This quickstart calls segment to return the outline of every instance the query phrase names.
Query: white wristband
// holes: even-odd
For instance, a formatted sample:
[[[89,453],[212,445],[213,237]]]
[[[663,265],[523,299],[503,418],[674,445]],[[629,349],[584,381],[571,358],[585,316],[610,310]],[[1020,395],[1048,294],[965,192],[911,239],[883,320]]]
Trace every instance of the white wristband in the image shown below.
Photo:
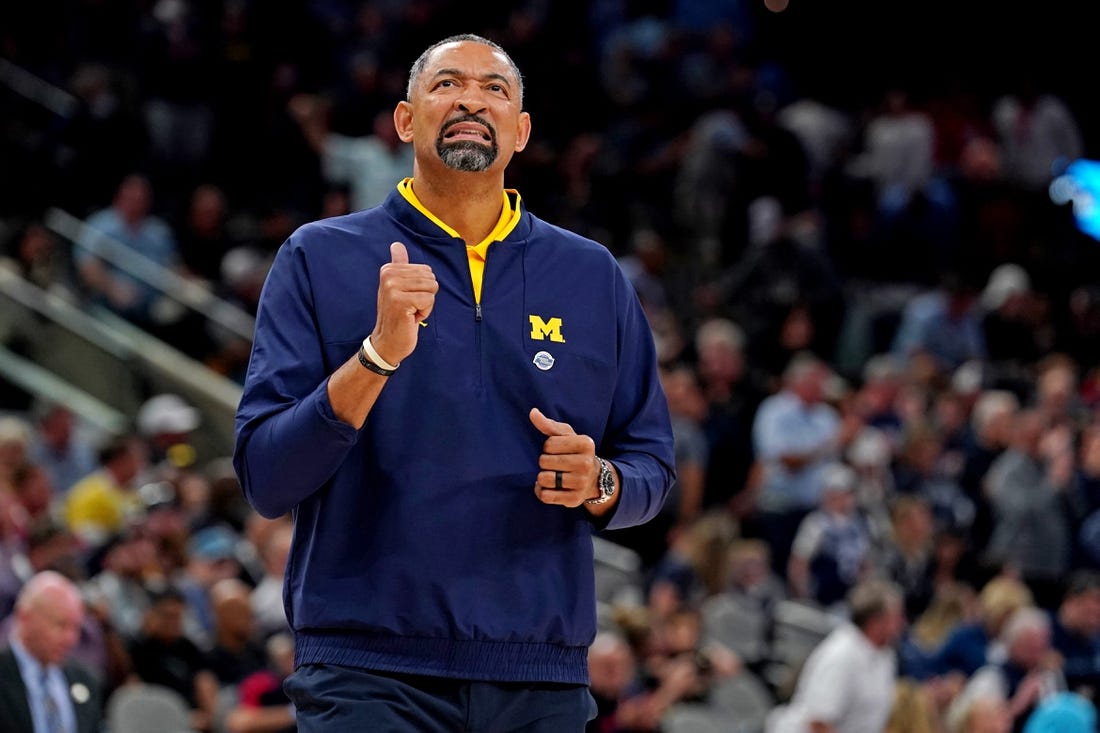
[[[378,366],[386,370],[393,371],[397,369],[400,362],[395,365],[383,360],[373,346],[369,335],[362,341],[362,347],[369,360]]]

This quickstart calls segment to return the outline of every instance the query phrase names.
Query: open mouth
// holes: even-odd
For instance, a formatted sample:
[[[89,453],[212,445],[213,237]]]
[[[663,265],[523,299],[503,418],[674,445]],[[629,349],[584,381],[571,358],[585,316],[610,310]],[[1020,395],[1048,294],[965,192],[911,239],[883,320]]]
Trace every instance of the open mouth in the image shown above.
[[[481,143],[492,143],[494,139],[491,129],[485,125],[478,122],[467,120],[458,120],[450,123],[444,130],[442,140],[449,142],[470,141]]]
[[[481,129],[453,129],[444,134],[444,140],[450,141],[467,140],[471,140],[485,142],[491,142],[491,137],[488,133]]]

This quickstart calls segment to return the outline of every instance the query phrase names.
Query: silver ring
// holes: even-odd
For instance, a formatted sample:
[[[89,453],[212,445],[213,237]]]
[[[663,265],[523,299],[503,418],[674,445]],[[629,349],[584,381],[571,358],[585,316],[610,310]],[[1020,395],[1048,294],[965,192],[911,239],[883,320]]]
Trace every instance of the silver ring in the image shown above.
[[[558,469],[555,473],[555,490],[561,491],[563,488],[563,472]]]

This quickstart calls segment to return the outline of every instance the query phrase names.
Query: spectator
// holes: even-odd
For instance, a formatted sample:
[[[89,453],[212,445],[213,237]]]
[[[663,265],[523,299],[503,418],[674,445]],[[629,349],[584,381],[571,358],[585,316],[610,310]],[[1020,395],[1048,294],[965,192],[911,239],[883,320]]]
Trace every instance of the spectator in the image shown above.
[[[586,726],[586,733],[613,733],[623,728],[617,718],[617,708],[623,700],[640,692],[637,664],[633,651],[625,639],[616,632],[602,631],[597,634],[588,651],[590,682],[590,690],[596,703],[597,714]]]
[[[250,602],[253,615],[256,621],[256,633],[261,638],[266,638],[276,633],[289,631],[283,600],[283,587],[286,563],[290,552],[294,526],[287,522],[280,522],[267,535],[259,550],[263,565],[263,576],[252,592]]]
[[[1003,152],[1005,175],[1016,184],[1029,191],[1043,191],[1057,173],[1056,164],[1070,162],[1080,157],[1084,151],[1080,127],[1074,115],[1064,101],[1051,93],[1044,93],[1033,72],[1021,74],[1018,86],[995,100],[991,116]]]
[[[604,536],[616,543],[629,547],[639,554],[645,567],[651,568],[660,560],[664,552],[680,533],[687,531],[703,510],[704,479],[709,451],[701,423],[706,413],[706,405],[694,372],[685,365],[661,370],[661,383],[668,401],[674,438],[677,478],[659,514],[651,521],[643,525],[604,532]]]
[[[179,693],[190,704],[192,726],[201,731],[211,730],[217,703],[218,687],[217,679],[207,666],[200,650],[183,635],[183,624],[186,608],[185,600],[181,594],[170,587],[154,594],[143,619],[141,632],[130,647],[134,673],[143,682],[165,686]]]
[[[978,600],[978,619],[960,625],[952,631],[934,656],[932,663],[933,673],[939,675],[958,670],[968,678],[989,660],[989,647],[1000,634],[1007,619],[1019,608],[1030,606],[1033,602],[1030,590],[1021,581],[1008,577],[1000,577],[990,580],[981,590]]]
[[[31,452],[32,459],[48,471],[53,485],[63,495],[82,478],[96,469],[96,455],[91,443],[79,434],[75,415],[67,405],[55,403],[43,407],[37,423],[36,440]]]
[[[290,113],[300,126],[307,142],[321,156],[324,178],[331,184],[347,184],[350,188],[352,209],[356,211],[372,207],[382,202],[399,182],[413,174],[413,146],[404,144],[398,137],[394,126],[392,113],[388,108],[376,114],[371,134],[361,137],[352,137],[329,131],[327,106],[319,98],[307,95],[298,95],[291,99],[289,106]]]
[[[58,573],[46,571],[32,577],[22,589],[16,603],[16,622],[6,649],[0,651],[0,687],[7,694],[0,694],[0,729],[8,733],[36,733],[40,731],[71,731],[77,733],[93,733],[99,729],[101,704],[101,686],[90,672],[70,658],[79,638],[84,615],[84,604],[75,585]]]
[[[963,463],[958,479],[961,487],[975,505],[975,516],[970,535],[975,548],[985,548],[992,531],[992,508],[984,486],[985,476],[995,459],[1005,451],[1010,443],[1014,417],[1019,408],[1019,400],[1012,392],[1004,390],[986,390],[978,396],[971,412],[969,429],[964,439],[962,451]]]
[[[749,368],[745,352],[745,336],[741,328],[731,320],[723,318],[709,318],[696,329],[694,342],[699,379],[707,402],[707,413],[703,425],[708,444],[708,462],[705,473],[706,483],[703,502],[705,506],[726,505],[732,497],[742,497],[753,460],[750,436],[754,414],[764,394],[755,371]]]
[[[932,511],[936,526],[938,530],[968,529],[973,524],[975,512],[974,504],[966,495],[949,471],[944,456],[944,438],[937,428],[925,422],[910,425],[905,434],[898,459],[894,466],[894,484],[898,493],[920,497],[926,501]]]
[[[108,442],[99,452],[98,459],[99,469],[81,479],[71,489],[65,499],[64,514],[66,525],[85,541],[94,546],[101,545],[113,534],[123,531],[128,523],[139,517],[143,507],[133,484],[146,465],[146,451],[140,440],[133,435],[124,435]]]
[[[37,573],[47,570],[55,570],[69,577],[78,577],[81,573],[80,552],[82,548],[77,538],[62,525],[47,517],[27,526],[25,537],[12,538],[4,536],[13,530],[7,527],[5,504],[9,499],[5,492],[0,491],[0,618],[4,618],[13,610],[15,601],[21,587]]]
[[[41,467],[32,463],[27,463],[15,469],[11,479],[11,486],[16,499],[24,511],[29,523],[48,518],[53,498],[55,492],[49,474]]]
[[[964,681],[966,677],[956,670],[940,675],[934,667],[935,654],[958,627],[972,619],[975,598],[972,589],[960,583],[940,586],[928,605],[907,630],[899,645],[899,672],[904,676],[920,681],[953,677]]]
[[[1019,413],[1014,421],[1012,446],[992,464],[986,478],[987,489],[994,515],[993,531],[987,551],[990,561],[1014,569],[1035,590],[1039,604],[1051,609],[1057,602],[1056,588],[1070,561],[1070,531],[1065,496],[1071,476],[1073,460],[1069,438],[1063,431],[1048,431],[1045,416],[1033,408]]]
[[[106,241],[114,243],[164,268],[175,269],[180,265],[173,232],[163,220],[151,214],[153,192],[149,180],[142,175],[130,174],[119,185],[111,205],[92,214],[87,221],[87,229],[74,255],[81,281],[94,300],[145,328],[169,322],[180,316],[180,311],[162,311],[156,309],[159,295],[156,289],[113,264],[109,264],[97,256]]]
[[[84,589],[91,604],[99,608],[101,613],[126,640],[130,641],[138,636],[145,616],[150,606],[150,592],[145,585],[158,577],[155,548],[149,539],[137,531],[128,531],[114,536],[98,550],[100,566],[85,584]]]
[[[910,359],[919,353],[932,357],[935,368],[942,373],[952,371],[969,360],[985,360],[986,348],[974,287],[960,273],[950,273],[943,276],[937,287],[910,300],[903,309],[891,351],[900,359]]]
[[[927,501],[918,496],[902,495],[895,500],[891,508],[891,538],[879,562],[886,576],[901,587],[905,595],[907,618],[914,619],[924,612],[934,593],[934,562],[933,551],[934,529],[932,511]]]
[[[242,577],[242,567],[238,554],[240,539],[234,531],[222,525],[213,525],[196,531],[191,537],[187,547],[187,563],[185,573],[187,584],[177,588],[187,599],[190,612],[201,622],[198,634],[188,633],[193,641],[203,641],[213,634],[215,618],[210,594],[215,585],[223,580]]]
[[[140,434],[148,446],[153,480],[177,480],[180,470],[191,466],[195,460],[195,450],[191,443],[194,433],[201,423],[201,413],[178,394],[162,393],[151,397],[142,404],[137,413],[136,422]]]
[[[733,596],[746,606],[759,608],[769,619],[776,604],[788,596],[782,579],[772,572],[767,544],[760,540],[742,539],[732,542],[729,549],[729,586],[725,592]]]
[[[60,295],[72,294],[72,279],[69,263],[59,248],[57,237],[45,226],[36,222],[30,222],[11,241],[10,252],[0,252],[0,265],[11,268],[25,279],[42,289]]]
[[[982,326],[991,364],[1005,377],[1020,379],[1022,370],[1037,361],[1052,348],[1054,335],[1047,313],[1049,306],[1039,292],[1033,290],[1030,276],[1024,268],[1014,263],[1005,263],[994,268],[981,295],[981,305],[983,309]]]
[[[827,365],[812,355],[804,354],[793,360],[784,375],[784,386],[779,392],[765,399],[756,412],[752,430],[753,444],[760,471],[755,520],[764,539],[769,542],[773,564],[781,574],[785,572],[791,543],[801,521],[820,501],[823,477],[829,463],[837,457],[847,438],[848,429],[843,426],[836,410],[824,401],[824,386],[831,373]]]
[[[266,642],[267,664],[265,668],[246,677],[238,687],[238,703],[228,711],[225,718],[226,733],[292,733],[296,731],[294,706],[283,690],[283,682],[294,670],[293,640],[289,633],[277,633]]]
[[[800,524],[792,546],[788,572],[792,596],[799,599],[808,599],[827,607],[840,602],[859,581],[866,578],[870,569],[869,556],[871,537],[865,521],[858,509],[855,493],[857,479],[854,471],[842,463],[836,463],[829,466],[822,478],[822,493],[819,508],[806,516]]]
[[[1080,381],[1077,363],[1065,354],[1053,353],[1041,360],[1036,366],[1035,402],[1034,406],[1047,420],[1051,426],[1065,427],[1075,430],[1083,426],[1089,418],[1089,410],[1083,402],[1079,393]]]
[[[233,244],[226,227],[229,208],[225,193],[218,185],[208,183],[196,186],[191,195],[186,217],[179,231],[179,249],[182,262],[191,274],[215,284],[220,278],[222,260]]]
[[[1051,662],[1051,633],[1049,617],[1042,611],[1034,607],[1023,607],[1015,611],[1005,624],[999,638],[1004,650],[1004,660],[990,663],[975,672],[960,695],[959,700],[964,701],[969,698],[991,696],[1000,698],[1008,703],[1008,712],[1014,722],[1013,730],[1021,731],[1028,717],[1040,701],[1064,689],[1064,680],[1059,669]]]
[[[33,439],[33,429],[22,417],[10,416],[0,416],[0,490],[10,490],[11,480],[16,469],[26,463],[29,457]]]
[[[242,682],[245,678],[267,666],[263,649],[254,642],[255,623],[249,602],[249,587],[235,577],[218,581],[210,590],[210,601],[215,618],[214,646],[207,654],[206,665],[214,674],[221,685],[234,687]]]
[[[896,676],[896,665],[891,648],[904,629],[903,597],[899,588],[881,581],[868,581],[855,587],[849,597],[850,622],[838,626],[814,649],[800,672],[795,693],[788,705],[777,708],[769,718],[766,730],[770,733],[801,733],[806,730],[851,733],[878,733],[884,729],[894,703]]]

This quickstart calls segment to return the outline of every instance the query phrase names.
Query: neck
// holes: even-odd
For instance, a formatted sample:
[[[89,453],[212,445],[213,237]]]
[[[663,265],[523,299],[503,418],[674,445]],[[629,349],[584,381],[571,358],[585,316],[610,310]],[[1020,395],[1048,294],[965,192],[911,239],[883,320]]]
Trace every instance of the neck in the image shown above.
[[[503,183],[503,175],[479,174],[447,170],[429,173],[419,168],[414,172],[413,189],[416,196],[427,209],[457,232],[468,245],[477,245],[495,228],[501,214]]]

